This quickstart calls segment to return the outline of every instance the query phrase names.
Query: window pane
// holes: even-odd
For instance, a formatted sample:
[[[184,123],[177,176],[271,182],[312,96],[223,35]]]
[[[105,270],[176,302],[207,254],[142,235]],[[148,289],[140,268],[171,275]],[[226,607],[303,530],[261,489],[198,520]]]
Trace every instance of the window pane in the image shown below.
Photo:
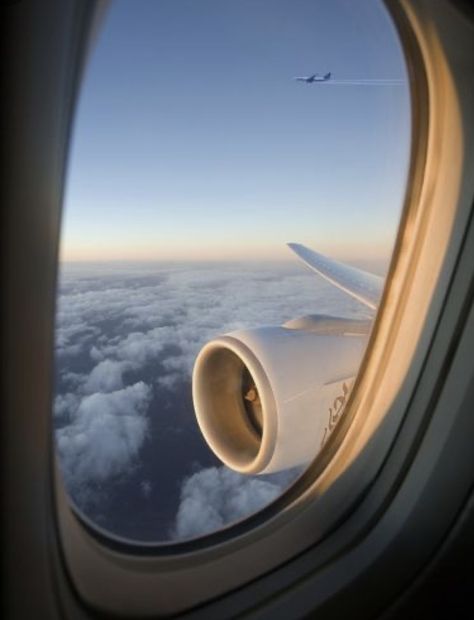
[[[342,330],[329,316],[361,321],[343,329],[361,358],[373,310],[306,268],[285,244],[293,242],[383,277],[389,263],[405,189],[410,143],[409,91],[400,45],[384,8],[377,2],[322,1],[172,0],[132,2],[114,1],[90,59],[79,102],[69,168],[62,237],[56,328],[56,389],[54,427],[58,455],[67,490],[76,508],[110,533],[134,540],[164,542],[188,539],[224,528],[267,505],[294,481],[328,437],[342,413],[356,370],[319,380],[330,365],[332,342],[320,340]],[[193,403],[192,369],[200,348],[223,333],[256,329],[248,338],[263,342],[255,353],[271,386],[277,415],[294,415],[294,437],[283,440],[284,466],[259,475],[230,470],[209,448],[196,421],[196,386]],[[256,454],[263,434],[268,439],[267,413],[262,413],[262,385],[249,367],[227,354],[208,359],[211,379],[203,402],[227,425],[233,406],[223,395],[228,386],[226,368],[236,372],[242,397],[239,414]],[[305,372],[314,363],[314,379],[297,393],[312,392],[315,420],[321,420],[309,458],[302,442],[314,430],[298,420],[305,404],[289,407]],[[286,353],[274,352],[279,336],[262,337],[262,326],[279,326],[309,314],[314,318],[282,328],[302,342]],[[235,460],[245,462],[247,444],[235,447]],[[233,443],[240,427],[230,425],[226,442]],[[306,351],[310,340],[315,342],[314,359]]]

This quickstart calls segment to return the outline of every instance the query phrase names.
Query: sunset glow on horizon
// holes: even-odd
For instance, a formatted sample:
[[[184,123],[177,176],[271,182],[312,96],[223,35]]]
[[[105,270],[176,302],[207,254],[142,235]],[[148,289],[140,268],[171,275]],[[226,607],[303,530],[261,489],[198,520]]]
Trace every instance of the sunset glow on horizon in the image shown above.
[[[293,261],[294,257],[285,242],[277,246],[273,245],[254,244],[243,248],[241,244],[216,244],[212,247],[203,248],[200,244],[190,245],[184,250],[180,251],[171,246],[138,245],[134,246],[115,246],[111,244],[99,248],[97,244],[85,245],[71,245],[61,248],[60,262],[106,262],[110,261],[139,262],[155,262],[178,261],[194,262],[205,261],[213,262],[242,261],[254,261],[276,262]],[[335,245],[329,242],[315,243],[310,240],[302,243],[338,260],[354,261],[361,260],[375,260],[388,261],[391,253],[391,246],[389,242],[385,243],[361,244],[353,243]]]

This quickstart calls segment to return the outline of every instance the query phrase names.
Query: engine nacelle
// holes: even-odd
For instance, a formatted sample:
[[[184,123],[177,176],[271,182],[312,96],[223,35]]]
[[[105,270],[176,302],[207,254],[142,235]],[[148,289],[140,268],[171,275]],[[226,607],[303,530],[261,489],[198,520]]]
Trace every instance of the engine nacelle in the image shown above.
[[[202,348],[196,360],[193,373],[193,400],[199,426],[210,448],[230,469],[247,474],[270,473],[310,462],[320,449],[328,432],[335,409],[343,406],[351,380],[357,372],[367,341],[369,323],[328,317],[304,317],[277,327],[264,327],[233,332],[211,341]]]

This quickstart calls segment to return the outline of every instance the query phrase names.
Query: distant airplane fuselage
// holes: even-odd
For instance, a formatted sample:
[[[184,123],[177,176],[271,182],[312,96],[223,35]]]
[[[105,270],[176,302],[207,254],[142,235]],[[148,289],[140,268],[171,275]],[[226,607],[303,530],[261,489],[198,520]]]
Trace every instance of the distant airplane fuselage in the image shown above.
[[[310,76],[305,76],[297,77],[293,78],[298,81],[302,81],[308,83],[308,84],[316,82],[324,82],[330,80],[331,76],[331,72],[327,72],[324,76],[319,76],[318,74],[314,74]]]

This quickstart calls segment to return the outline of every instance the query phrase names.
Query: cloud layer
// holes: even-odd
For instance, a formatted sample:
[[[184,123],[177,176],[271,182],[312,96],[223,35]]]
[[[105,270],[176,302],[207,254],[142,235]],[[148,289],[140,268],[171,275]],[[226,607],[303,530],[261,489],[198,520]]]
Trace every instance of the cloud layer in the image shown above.
[[[120,480],[129,479],[134,471],[146,468],[144,446],[149,443],[157,451],[166,449],[181,462],[164,472],[149,469],[137,486],[141,498],[160,497],[159,480],[165,475],[171,478],[165,486],[176,489],[176,498],[163,492],[162,503],[174,501],[175,522],[157,533],[157,539],[171,534],[173,538],[184,538],[210,532],[259,509],[277,496],[288,482],[287,478],[264,479],[240,476],[222,467],[202,467],[196,472],[196,462],[202,462],[202,443],[191,442],[194,452],[182,450],[183,438],[195,431],[191,407],[182,403],[189,402],[191,372],[195,357],[205,342],[220,334],[245,327],[278,324],[305,314],[321,313],[366,318],[365,310],[342,293],[298,266],[186,266],[143,265],[93,269],[68,269],[61,274],[56,325],[57,392],[54,409],[57,449],[68,491],[86,513],[93,504],[100,506],[102,516],[108,509],[107,500]]]

